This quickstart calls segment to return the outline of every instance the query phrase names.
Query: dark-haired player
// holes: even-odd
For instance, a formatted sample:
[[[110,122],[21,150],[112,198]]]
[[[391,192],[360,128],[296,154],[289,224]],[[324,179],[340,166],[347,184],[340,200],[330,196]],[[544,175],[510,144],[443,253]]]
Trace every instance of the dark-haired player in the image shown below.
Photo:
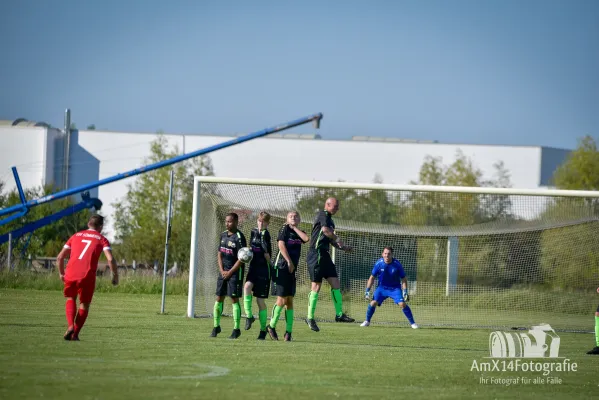
[[[245,330],[249,330],[255,319],[252,312],[252,297],[255,295],[259,310],[260,332],[258,338],[260,340],[264,340],[266,336],[267,314],[265,299],[268,298],[268,294],[271,278],[271,271],[270,260],[272,252],[272,245],[270,233],[267,228],[271,217],[269,213],[262,211],[259,215],[257,221],[257,228],[252,229],[250,237],[250,245],[253,253],[253,257],[250,263],[246,281],[244,288],[244,307],[246,314],[246,321]]]
[[[66,299],[65,309],[68,327],[63,339],[75,341],[79,340],[79,334],[87,318],[91,302],[94,294],[98,261],[103,252],[109,264],[112,274],[112,281],[113,285],[118,285],[118,274],[117,265],[112,254],[109,242],[101,233],[105,219],[99,215],[93,215],[88,221],[88,229],[77,233],[70,237],[57,257],[57,261],[60,277],[64,284],[63,294]],[[65,259],[70,256],[65,273]],[[80,303],[78,312],[76,304],[77,295]]]
[[[217,258],[219,271],[216,290],[216,301],[214,307],[214,327],[210,336],[215,337],[221,332],[220,321],[223,310],[223,304],[225,296],[230,296],[232,303],[234,326],[230,339],[237,339],[241,334],[240,328],[241,310],[239,303],[239,299],[242,295],[244,272],[243,264],[237,257],[238,250],[247,245],[246,239],[242,232],[237,229],[239,219],[237,213],[228,213],[225,218],[225,225],[227,229],[220,236]]]
[[[270,337],[274,340],[278,340],[278,336],[276,330],[276,326],[282,310],[285,305],[286,309],[286,331],[284,337],[284,341],[291,341],[294,316],[293,300],[296,292],[296,273],[301,253],[301,245],[309,241],[308,235],[298,228],[300,221],[300,214],[296,211],[288,212],[286,224],[280,230],[277,237],[277,242],[279,250],[275,264],[275,274],[273,277],[273,284],[272,293],[277,296],[277,300],[269,326],[267,327]]]

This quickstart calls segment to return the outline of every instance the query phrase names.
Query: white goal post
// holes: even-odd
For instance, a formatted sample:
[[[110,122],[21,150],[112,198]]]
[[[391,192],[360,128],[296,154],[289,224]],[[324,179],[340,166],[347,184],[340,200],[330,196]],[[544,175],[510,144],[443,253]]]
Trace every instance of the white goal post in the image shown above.
[[[334,218],[337,233],[355,249],[351,254],[337,251],[333,255],[342,285],[344,307],[358,320],[362,319],[367,305],[363,298],[364,286],[373,264],[387,245],[394,247],[396,257],[403,263],[409,278],[413,313],[419,325],[469,327],[521,327],[546,322],[559,329],[584,330],[588,322],[588,314],[593,311],[591,290],[599,286],[599,192],[569,190],[370,184],[342,182],[296,181],[211,177],[199,176],[194,179],[193,210],[191,232],[189,282],[187,317],[211,314],[218,268],[216,264],[218,234],[224,230],[224,215],[232,210],[240,214],[239,228],[248,238],[260,210],[267,210],[273,217],[269,229],[276,250],[276,236],[288,210],[300,210],[302,219],[301,228],[309,234],[316,211],[324,205],[323,199],[331,195],[340,199],[340,211]],[[297,318],[305,314],[309,289],[305,260],[306,243],[298,269],[298,286],[295,305]],[[375,322],[405,324],[402,314],[385,303],[375,316]],[[325,294],[321,292],[316,319],[330,320],[332,307]]]

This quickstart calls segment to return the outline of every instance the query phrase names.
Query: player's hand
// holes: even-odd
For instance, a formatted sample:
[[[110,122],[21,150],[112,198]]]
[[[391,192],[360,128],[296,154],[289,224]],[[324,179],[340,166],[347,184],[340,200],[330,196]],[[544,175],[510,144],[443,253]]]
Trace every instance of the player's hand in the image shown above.
[[[63,282],[65,282],[65,274],[63,273],[59,273],[60,280]]]
[[[408,302],[410,298],[409,299],[409,294],[407,289],[404,289],[402,293],[403,297],[405,302]]]
[[[346,245],[342,245],[341,247],[341,251],[342,250],[349,253],[352,252],[353,248],[350,246]]]
[[[294,262],[288,262],[288,268],[290,273],[293,273],[294,272],[296,267],[295,266],[293,263]]]
[[[221,271],[221,275],[223,279],[228,279],[228,271],[222,270]]]
[[[363,297],[367,300],[370,300],[370,290],[367,289],[365,292],[365,296]]]
[[[112,285],[116,286],[117,284],[118,286],[119,281],[119,277],[118,272],[117,274],[113,274],[112,277]]]

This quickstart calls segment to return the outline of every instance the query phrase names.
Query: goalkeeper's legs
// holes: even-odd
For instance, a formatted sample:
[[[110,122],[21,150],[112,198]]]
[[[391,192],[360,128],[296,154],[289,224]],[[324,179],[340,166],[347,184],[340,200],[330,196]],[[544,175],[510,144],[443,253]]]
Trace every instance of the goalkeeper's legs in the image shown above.
[[[366,317],[365,321],[361,324],[362,327],[366,327],[370,325],[370,322],[376,310],[376,306],[378,305],[377,301],[373,300],[374,301],[371,301],[367,308]]]
[[[404,302],[402,301],[397,304],[401,307],[404,314],[410,323],[411,327],[415,329],[419,328],[418,327],[414,320],[410,307]]]

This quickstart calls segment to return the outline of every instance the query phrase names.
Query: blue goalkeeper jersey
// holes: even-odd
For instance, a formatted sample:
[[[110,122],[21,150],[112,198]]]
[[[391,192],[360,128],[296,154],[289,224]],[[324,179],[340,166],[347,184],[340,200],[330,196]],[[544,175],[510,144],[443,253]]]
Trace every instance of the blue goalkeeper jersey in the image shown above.
[[[372,276],[378,277],[378,286],[381,287],[393,289],[397,288],[401,289],[401,281],[406,275],[402,265],[397,259],[393,258],[391,264],[386,264],[382,256],[375,264],[372,271]]]

